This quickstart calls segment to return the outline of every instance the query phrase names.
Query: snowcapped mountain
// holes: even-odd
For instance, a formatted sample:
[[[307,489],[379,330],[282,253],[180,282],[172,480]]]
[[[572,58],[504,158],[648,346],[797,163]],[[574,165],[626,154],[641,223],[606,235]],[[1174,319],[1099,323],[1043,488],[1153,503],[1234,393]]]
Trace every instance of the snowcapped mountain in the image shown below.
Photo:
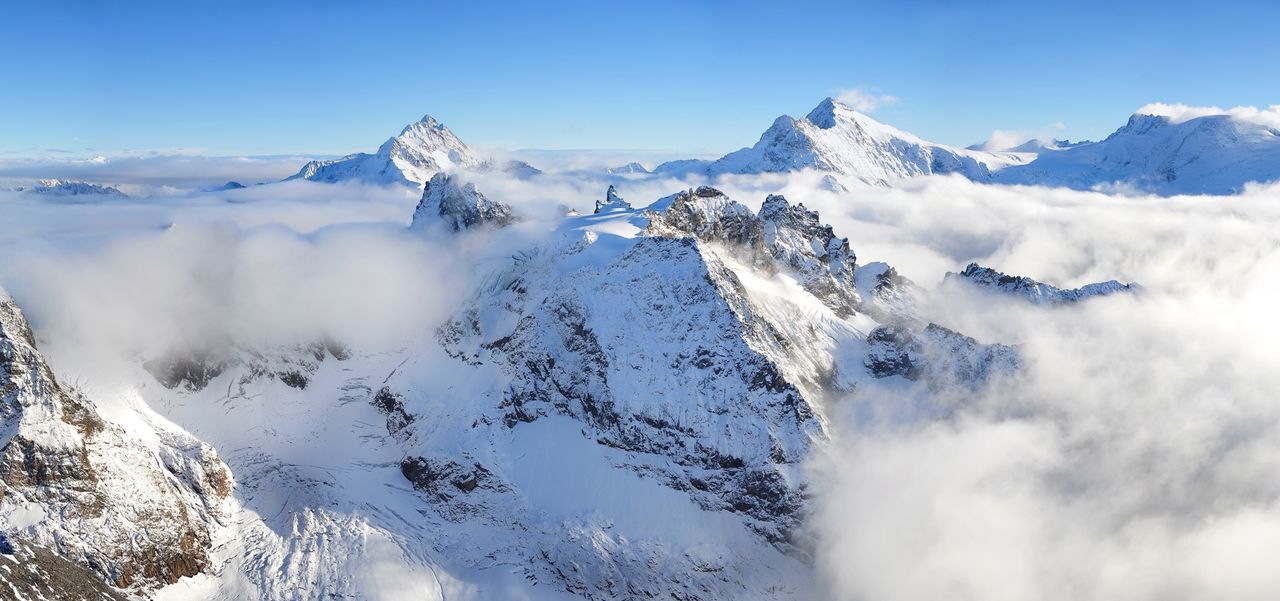
[[[606,173],[610,174],[619,175],[637,174],[639,175],[650,174],[651,172],[641,164],[637,162],[631,162],[624,165],[608,168],[606,169]]]
[[[338,159],[310,161],[298,172],[285,180],[302,179],[330,183],[351,180],[356,180],[379,184],[403,184],[421,187],[437,172],[459,170],[500,171],[520,177],[528,177],[542,172],[524,161],[497,161],[483,158],[442,123],[427,114],[420,121],[407,125],[399,134],[387,140],[374,154],[356,153]]]
[[[107,186],[79,181],[52,179],[40,180],[35,186],[15,188],[16,190],[31,193],[50,196],[77,196],[88,195],[123,198],[127,198],[127,195],[114,186]]]
[[[338,159],[309,162],[296,174],[286,179],[304,179],[329,183],[352,179],[378,183],[413,183],[421,186],[437,171],[464,168],[479,168],[484,162],[482,158],[443,124],[427,114],[420,121],[407,125],[399,134],[387,140],[374,154],[356,153]]]
[[[480,598],[591,599],[671,597],[687,599],[813,599],[807,458],[832,440],[827,415],[837,398],[877,390],[960,391],[1013,372],[1019,365],[1015,349],[974,340],[924,320],[913,299],[924,292],[884,264],[859,267],[854,250],[811,210],[773,194],[755,211],[713,188],[701,186],[634,208],[611,188],[595,214],[564,217],[542,241],[481,263],[470,299],[438,328],[393,351],[363,352],[326,339],[265,348],[213,340],[204,349],[151,352],[120,375],[131,404],[148,417],[118,423],[97,413],[98,402],[61,387],[41,358],[15,304],[3,304],[4,443],[0,532],[31,555],[44,548],[129,593],[172,599],[297,599],[300,595],[372,599],[443,599],[463,589]],[[531,226],[454,174],[436,174],[427,182],[410,234],[479,243]],[[150,534],[128,546],[118,539],[142,528]],[[48,570],[74,569],[50,559]]]
[[[665,163],[654,169],[654,173],[667,175],[783,172],[813,169],[855,177],[869,183],[882,184],[901,178],[932,174],[958,173],[978,181],[989,180],[993,171],[1022,162],[1023,157],[1007,153],[991,153],[954,148],[925,141],[913,135],[881,123],[831,98],[826,98],[803,119],[780,116],[754,146],[736,151],[714,161],[684,160]]]
[[[1062,289],[1049,284],[1045,284],[1024,276],[1011,276],[971,262],[964,270],[958,273],[951,272],[946,274],[944,284],[972,286],[980,289],[1021,299],[1034,304],[1061,304],[1074,303],[1091,298],[1113,294],[1136,292],[1141,288],[1135,283],[1124,284],[1114,280],[1089,284],[1075,289]]]
[[[156,422],[144,431],[129,431],[102,418],[91,399],[59,382],[40,353],[23,314],[8,296],[0,292],[0,453],[0,527],[10,542],[39,556],[44,548],[81,563],[105,582],[118,588],[144,592],[205,571],[210,567],[211,533],[228,517],[233,478],[214,449],[178,429]]]
[[[1200,116],[1184,120],[1168,116],[1135,113],[1125,125],[1103,140],[1042,154],[1034,162],[1001,170],[994,179],[1000,183],[1062,186],[1077,189],[1091,189],[1101,186],[1119,186],[1159,194],[1227,194],[1240,191],[1247,182],[1266,182],[1280,179],[1280,130],[1266,123],[1225,114]]]

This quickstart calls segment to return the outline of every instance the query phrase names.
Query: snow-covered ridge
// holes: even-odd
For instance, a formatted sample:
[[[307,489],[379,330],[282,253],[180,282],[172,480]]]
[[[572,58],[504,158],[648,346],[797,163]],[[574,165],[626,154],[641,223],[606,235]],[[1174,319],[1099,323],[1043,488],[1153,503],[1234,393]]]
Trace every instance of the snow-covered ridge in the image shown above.
[[[1023,161],[1023,156],[1006,153],[991,153],[955,148],[925,141],[913,135],[879,122],[831,98],[827,98],[802,119],[780,116],[754,146],[730,153],[715,161],[673,161],[658,166],[653,172],[667,175],[782,172],[809,169],[832,172],[857,178],[869,183],[882,184],[901,178],[933,174],[958,173],[978,181],[986,181],[994,170]]]
[[[1091,298],[1113,294],[1134,292],[1140,289],[1136,283],[1123,284],[1115,280],[1088,284],[1075,289],[1063,289],[1022,276],[1011,276],[971,262],[961,273],[947,273],[943,284],[955,284],[968,285],[1022,299],[1034,304],[1059,304],[1074,303]]]
[[[1179,115],[1175,117],[1140,113],[1132,116],[1126,124],[1102,141],[1041,154],[1030,164],[1007,168],[996,175],[995,181],[1002,183],[1046,185],[1083,189],[1114,187],[1158,194],[1227,194],[1239,192],[1248,182],[1268,182],[1280,179],[1280,130],[1268,120],[1228,114]]]

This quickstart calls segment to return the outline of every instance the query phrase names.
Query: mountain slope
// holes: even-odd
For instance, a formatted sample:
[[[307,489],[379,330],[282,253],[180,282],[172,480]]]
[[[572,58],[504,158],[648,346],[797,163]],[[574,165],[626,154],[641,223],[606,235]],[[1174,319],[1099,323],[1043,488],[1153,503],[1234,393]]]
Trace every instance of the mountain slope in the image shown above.
[[[38,350],[24,316],[13,301],[0,292],[0,527],[7,538],[24,539],[80,563],[115,587],[145,591],[201,572],[208,567],[212,531],[227,512],[226,500],[234,482],[215,450],[182,432],[161,429],[129,432],[101,418],[91,401],[78,392],[60,384]]]
[[[802,119],[780,116],[754,146],[736,151],[714,161],[676,161],[659,165],[653,172],[670,175],[693,173],[707,174],[784,172],[811,169],[853,176],[869,183],[884,184],[892,180],[920,175],[957,173],[978,181],[988,180],[994,170],[1022,161],[1020,156],[959,149],[932,143],[872,119],[828,97]]]
[[[846,395],[966,390],[1017,368],[1016,353],[926,323],[911,306],[912,285],[881,264],[862,277],[850,244],[807,207],[770,195],[756,212],[709,186],[683,191],[634,209],[613,188],[597,214],[568,216],[552,224],[514,220],[499,228],[493,217],[506,208],[454,175],[434,175],[414,221],[455,227],[416,227],[408,233],[476,249],[476,278],[469,297],[438,329],[406,333],[406,343],[371,353],[323,339],[295,345],[253,346],[230,341],[206,341],[208,348],[139,356],[121,375],[123,394],[142,406],[214,446],[235,477],[224,497],[202,494],[196,463],[143,453],[106,452],[101,443],[122,444],[106,419],[94,434],[68,434],[72,451],[84,447],[96,473],[132,473],[129,503],[163,505],[170,496],[145,486],[152,465],[166,466],[177,498],[209,501],[218,511],[187,509],[199,555],[182,573],[157,571],[158,599],[291,600],[304,598],[761,599],[814,599],[808,458],[831,441],[827,412]],[[69,559],[84,557],[75,536],[112,550],[120,544],[88,526],[67,522],[61,503],[11,477],[3,504],[25,494],[27,506],[60,508],[49,530],[23,525],[18,508],[1,510],[6,534],[21,534]],[[66,430],[50,402],[90,413],[94,406],[76,396],[44,395],[47,411],[26,410],[20,419]],[[29,334],[15,325],[21,345],[19,366],[35,361]],[[76,468],[81,452],[39,455]],[[161,541],[170,524],[159,519],[148,526]],[[160,430],[133,428],[128,435],[161,437]],[[50,372],[40,385],[19,390],[52,390]],[[109,508],[126,503],[108,489]],[[210,454],[187,446],[189,459]],[[112,583],[115,572],[94,568]]]
[[[1092,189],[1099,186],[1119,186],[1159,194],[1227,194],[1240,191],[1247,182],[1266,182],[1280,179],[1280,131],[1268,125],[1229,115],[1208,115],[1179,121],[1167,116],[1134,114],[1125,125],[1102,141],[1040,154],[1034,162],[1001,170],[994,179],[1000,183],[1062,186],[1077,189]]]

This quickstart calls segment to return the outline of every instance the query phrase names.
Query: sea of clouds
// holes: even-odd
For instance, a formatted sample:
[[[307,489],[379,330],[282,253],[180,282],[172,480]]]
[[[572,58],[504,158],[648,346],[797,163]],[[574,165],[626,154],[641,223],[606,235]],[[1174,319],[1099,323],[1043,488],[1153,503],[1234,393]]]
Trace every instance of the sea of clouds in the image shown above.
[[[816,509],[811,522],[817,568],[833,599],[872,600],[1280,599],[1280,506],[1280,317],[1280,187],[1254,187],[1237,196],[1165,198],[976,184],[957,177],[924,177],[889,188],[857,186],[846,193],[820,191],[818,174],[723,177],[714,184],[755,209],[772,192],[815,208],[858,253],[860,263],[883,260],[928,289],[970,261],[1067,287],[1111,278],[1143,284],[1142,294],[1100,299],[1068,307],[1036,307],[946,287],[929,296],[923,312],[937,322],[985,341],[1018,344],[1027,366],[1022,375],[979,392],[916,403],[856,393],[829,408],[834,443],[812,461]],[[191,192],[94,202],[0,192],[0,284],[22,304],[59,372],[90,380],[120,355],[154,353],[216,335],[277,342],[326,332],[369,350],[425,336],[463,301],[480,273],[540,239],[568,209],[588,212],[610,182],[636,207],[701,181],[550,174],[522,181],[493,174],[475,177],[485,195],[511,204],[525,220],[514,230],[445,238],[414,236],[406,228],[418,198],[407,189],[293,182],[218,193]]]

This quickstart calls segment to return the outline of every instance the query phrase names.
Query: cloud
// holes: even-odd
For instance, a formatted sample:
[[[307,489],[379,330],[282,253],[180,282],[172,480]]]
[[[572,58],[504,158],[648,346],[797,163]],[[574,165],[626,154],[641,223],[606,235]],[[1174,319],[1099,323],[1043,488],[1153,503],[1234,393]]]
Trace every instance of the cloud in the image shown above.
[[[1280,553],[1280,487],[1270,475],[1280,469],[1280,410],[1273,393],[1280,385],[1280,352],[1272,342],[1280,335],[1280,321],[1269,308],[1280,302],[1280,186],[1256,187],[1228,202],[1209,197],[1131,198],[1084,192],[979,185],[953,178],[927,178],[897,189],[861,190],[847,198],[811,197],[863,258],[885,258],[930,287],[941,272],[974,260],[1011,272],[1071,286],[1111,278],[1144,283],[1143,295],[1102,299],[1067,308],[1039,308],[949,288],[934,293],[924,310],[933,320],[983,340],[1016,343],[1028,364],[1021,377],[973,394],[938,397],[916,390],[916,400],[937,409],[914,411],[901,387],[871,385],[842,401],[832,421],[838,440],[829,455],[813,462],[818,508],[812,527],[818,542],[818,563],[834,599],[1003,599],[1007,600],[1273,598],[1280,593],[1280,577],[1260,559]]]
[[[1033,140],[1047,143],[1054,141],[1061,131],[1066,129],[1066,124],[1060,121],[1036,130],[994,130],[987,140],[977,146],[979,150],[994,151],[1001,151],[1011,149]]]
[[[311,157],[299,156],[207,156],[177,151],[156,151],[136,153],[105,153],[84,157],[29,157],[0,159],[0,179],[18,185],[27,184],[40,179],[66,179],[118,186],[128,193],[141,195],[162,194],[176,190],[207,187],[236,180],[247,185],[260,182],[274,182],[293,174]]]
[[[853,88],[838,91],[835,99],[855,110],[867,113],[873,112],[882,106],[895,105],[899,99],[891,95],[874,92],[864,88]]]
[[[1214,115],[1229,115],[1235,118],[1273,128],[1280,128],[1280,105],[1275,105],[1265,108],[1261,108],[1249,106],[1239,106],[1229,109],[1223,109],[1215,106],[1199,107],[1179,103],[1173,104],[1167,104],[1156,102],[1141,107],[1134,113],[1168,117],[1174,123],[1184,122],[1195,118]]]
[[[972,394],[939,396],[895,382],[872,381],[826,408],[834,442],[810,464],[816,506],[810,524],[817,568],[833,599],[989,599],[1026,600],[1271,599],[1280,594],[1280,579],[1268,564],[1280,548],[1280,407],[1273,392],[1280,389],[1280,318],[1280,186],[1253,186],[1233,198],[1125,196],[1057,189],[980,185],[958,177],[919,177],[891,188],[855,185],[844,195],[820,189],[821,173],[721,177],[712,183],[755,209],[772,192],[816,209],[857,252],[859,264],[882,259],[929,289],[970,260],[1068,287],[1112,278],[1144,284],[1143,295],[1102,299],[1067,308],[1037,308],[949,289],[933,292],[923,308],[934,321],[981,339],[1018,344],[1028,367],[1020,377]],[[226,193],[70,205],[17,194],[0,194],[0,281],[26,306],[57,368],[92,382],[104,354],[161,349],[217,330],[252,339],[284,339],[327,331],[368,347],[393,345],[407,336],[423,341],[475,280],[548,231],[546,221],[570,207],[588,211],[610,182],[636,207],[707,180],[596,178],[564,173],[523,180],[485,173],[475,180],[486,196],[513,204],[526,222],[500,234],[431,240],[405,232],[417,195],[402,189],[292,182]]]

